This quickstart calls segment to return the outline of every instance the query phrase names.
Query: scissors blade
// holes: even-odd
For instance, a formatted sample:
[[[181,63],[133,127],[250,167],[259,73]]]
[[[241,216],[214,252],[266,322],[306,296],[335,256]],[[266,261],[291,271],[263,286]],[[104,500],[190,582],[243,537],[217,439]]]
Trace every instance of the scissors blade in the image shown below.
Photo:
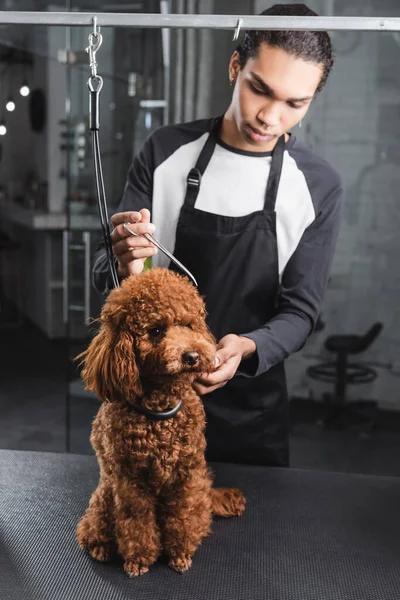
[[[144,233],[143,236],[154,245],[161,251],[185,273],[193,282],[196,287],[198,287],[198,284],[195,278],[189,270],[175,257],[155,238],[150,234]],[[140,234],[135,233],[130,229],[126,223],[124,223],[123,226],[125,230],[136,237],[139,237]]]

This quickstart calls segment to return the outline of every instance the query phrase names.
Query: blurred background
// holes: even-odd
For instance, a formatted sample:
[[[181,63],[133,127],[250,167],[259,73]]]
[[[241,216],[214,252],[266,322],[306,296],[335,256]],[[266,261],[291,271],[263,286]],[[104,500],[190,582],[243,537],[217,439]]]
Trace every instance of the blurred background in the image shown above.
[[[90,132],[87,79],[90,73],[86,49],[91,28],[0,25],[0,448],[83,453],[92,453],[89,440],[92,419],[98,408],[98,400],[84,390],[73,358],[85,348],[95,328],[89,321],[99,315],[102,300],[90,285],[90,260],[102,234],[96,203]],[[291,443],[292,467],[400,476],[400,270],[398,266],[400,225],[400,153],[398,142],[400,131],[400,35],[387,32],[332,32],[336,64],[324,92],[315,100],[301,127],[292,132],[338,169],[346,187],[346,208],[326,298],[317,328],[303,349],[287,361],[292,418]],[[100,136],[105,183],[110,214],[119,204],[132,158],[152,131],[165,124],[221,114],[231,101],[227,64],[235,46],[232,31],[119,28],[103,27],[103,43],[97,55],[99,73],[105,81],[100,96]],[[150,13],[257,14],[272,3],[262,0],[209,0],[83,1],[0,0],[0,10],[19,11],[141,12]],[[321,15],[400,17],[398,0],[310,0],[307,4]]]

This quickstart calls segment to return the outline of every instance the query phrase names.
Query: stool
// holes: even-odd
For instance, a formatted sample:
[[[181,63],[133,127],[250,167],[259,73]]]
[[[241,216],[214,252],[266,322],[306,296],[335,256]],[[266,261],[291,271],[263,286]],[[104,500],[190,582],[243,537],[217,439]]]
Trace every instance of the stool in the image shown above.
[[[324,394],[325,414],[319,423],[327,429],[343,430],[352,428],[370,431],[374,427],[378,411],[376,402],[368,400],[362,401],[354,401],[347,403],[346,398],[347,384],[356,384],[369,383],[375,380],[377,376],[376,371],[370,367],[359,363],[348,363],[348,356],[361,353],[368,349],[378,336],[383,328],[382,323],[376,323],[363,335],[335,335],[326,339],[324,346],[328,351],[336,354],[336,360],[331,362],[325,362],[310,366],[307,370],[307,375],[314,380],[334,383],[334,394]]]
[[[17,327],[22,324],[21,303],[22,298],[21,293],[21,243],[12,240],[3,233],[0,232],[0,328],[5,327]]]

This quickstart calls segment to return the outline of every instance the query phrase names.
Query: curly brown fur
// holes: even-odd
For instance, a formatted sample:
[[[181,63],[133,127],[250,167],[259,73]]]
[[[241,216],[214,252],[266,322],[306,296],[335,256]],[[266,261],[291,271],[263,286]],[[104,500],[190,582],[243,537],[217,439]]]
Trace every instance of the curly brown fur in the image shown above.
[[[210,532],[212,514],[229,517],[242,514],[246,502],[239,489],[211,489],[212,479],[204,457],[206,443],[204,435],[205,415],[201,400],[191,386],[198,374],[212,371],[216,348],[214,339],[205,323],[205,307],[197,291],[187,279],[166,269],[153,269],[126,279],[119,288],[111,292],[102,310],[100,329],[85,352],[80,357],[83,364],[82,376],[88,390],[94,391],[102,402],[92,427],[91,442],[97,456],[100,468],[100,481],[77,528],[77,540],[96,560],[107,561],[117,552],[124,558],[124,570],[131,577],[145,573],[163,551],[168,555],[170,567],[181,573],[191,566],[191,558],[204,537]],[[152,420],[134,410],[132,403],[157,411],[173,408],[181,399],[184,403],[176,416],[165,421]]]

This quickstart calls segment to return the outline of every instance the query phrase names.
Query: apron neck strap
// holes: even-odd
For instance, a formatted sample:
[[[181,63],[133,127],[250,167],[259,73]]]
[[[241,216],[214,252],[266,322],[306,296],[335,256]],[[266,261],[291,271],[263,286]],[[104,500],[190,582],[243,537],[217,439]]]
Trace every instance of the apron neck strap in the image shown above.
[[[282,170],[285,147],[285,135],[283,134],[278,140],[273,150],[269,175],[265,195],[264,210],[270,212],[274,212]]]
[[[210,133],[205,143],[197,160],[195,167],[191,169],[187,177],[187,182],[185,204],[194,208],[200,189],[201,179],[210,161],[215,149],[218,139],[218,133],[222,124],[223,116],[215,118]],[[265,197],[264,209],[270,211],[274,210],[282,168],[285,148],[285,137],[283,134],[279,139],[272,153],[271,165]]]
[[[197,160],[195,167],[190,170],[187,178],[187,182],[185,204],[194,207],[200,188],[202,175],[203,175],[213,155],[218,138],[218,132],[222,124],[223,117],[217,117],[214,121],[208,137]]]

